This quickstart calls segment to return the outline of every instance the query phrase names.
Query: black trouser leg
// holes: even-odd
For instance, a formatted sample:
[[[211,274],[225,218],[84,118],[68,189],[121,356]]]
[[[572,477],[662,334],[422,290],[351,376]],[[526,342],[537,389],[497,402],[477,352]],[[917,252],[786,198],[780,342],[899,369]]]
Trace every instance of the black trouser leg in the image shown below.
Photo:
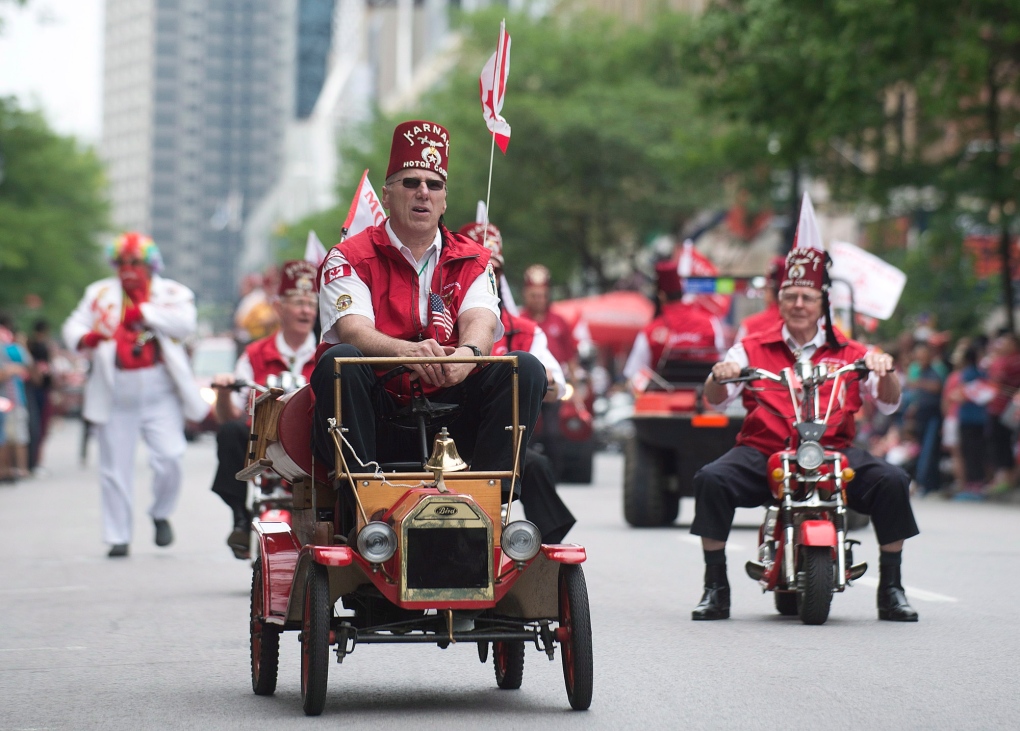
[[[727,541],[736,507],[757,507],[767,502],[771,497],[766,478],[767,461],[765,455],[750,447],[737,446],[697,472],[693,480],[695,496],[695,515],[689,531],[693,534],[719,541]]]
[[[357,364],[349,364],[342,367],[341,378],[342,393],[341,408],[342,425],[346,430],[344,437],[362,461],[376,460],[376,409],[372,399],[376,377],[370,366]],[[334,467],[335,446],[328,429],[328,419],[335,417],[334,380],[334,357],[362,357],[363,353],[352,345],[340,344],[331,348],[318,360],[311,378],[311,386],[315,395],[315,402],[312,434],[315,457]],[[350,461],[353,457],[348,450],[344,457]],[[352,468],[358,464],[354,460]]]
[[[916,536],[919,532],[909,499],[910,478],[905,471],[873,456],[865,450],[853,446],[843,450],[856,475],[846,486],[848,506],[855,510],[871,516],[878,542],[882,545]]]
[[[218,427],[216,436],[217,444],[218,467],[211,489],[236,513],[244,510],[247,497],[247,484],[235,478],[236,473],[244,468],[249,441],[250,430],[244,419],[239,419],[225,422]]]
[[[575,518],[557,494],[555,480],[551,460],[546,456],[529,447],[526,453],[520,500],[528,519],[537,526],[542,536],[543,543],[560,543],[576,522]]]

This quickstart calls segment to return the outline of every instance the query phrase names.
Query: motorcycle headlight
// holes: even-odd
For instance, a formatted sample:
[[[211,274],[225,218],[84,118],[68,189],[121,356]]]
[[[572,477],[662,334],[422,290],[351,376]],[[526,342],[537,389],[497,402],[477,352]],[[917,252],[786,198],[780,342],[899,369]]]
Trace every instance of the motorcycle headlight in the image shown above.
[[[797,461],[801,468],[807,470],[813,470],[821,466],[824,460],[825,452],[824,448],[817,442],[813,441],[805,441],[798,447],[796,455]]]
[[[541,548],[541,534],[538,528],[528,520],[520,520],[509,523],[503,530],[500,542],[504,554],[515,561],[526,561],[535,557]]]
[[[217,396],[216,392],[213,388],[209,387],[201,387],[200,390],[200,394],[202,398],[205,402],[211,406],[215,404]]]
[[[391,527],[385,523],[378,521],[371,521],[359,533],[357,537],[357,546],[359,554],[370,563],[383,563],[394,556],[397,546],[397,536]]]

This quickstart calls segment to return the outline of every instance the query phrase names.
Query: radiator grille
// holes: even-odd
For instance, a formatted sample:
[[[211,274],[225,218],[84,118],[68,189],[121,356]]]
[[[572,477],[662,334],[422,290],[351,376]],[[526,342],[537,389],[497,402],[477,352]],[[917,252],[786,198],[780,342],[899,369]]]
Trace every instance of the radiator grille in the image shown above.
[[[486,528],[452,528],[408,528],[406,551],[406,586],[411,589],[484,588],[489,584],[488,568],[489,550]]]

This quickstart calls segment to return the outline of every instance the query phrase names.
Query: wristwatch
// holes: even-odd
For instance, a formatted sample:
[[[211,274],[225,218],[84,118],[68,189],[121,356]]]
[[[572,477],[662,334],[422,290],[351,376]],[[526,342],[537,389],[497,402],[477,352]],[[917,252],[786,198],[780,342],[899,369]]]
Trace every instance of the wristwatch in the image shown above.
[[[482,351],[477,346],[468,344],[463,344],[458,347],[466,347],[470,349],[476,357],[482,357],[483,355]]]

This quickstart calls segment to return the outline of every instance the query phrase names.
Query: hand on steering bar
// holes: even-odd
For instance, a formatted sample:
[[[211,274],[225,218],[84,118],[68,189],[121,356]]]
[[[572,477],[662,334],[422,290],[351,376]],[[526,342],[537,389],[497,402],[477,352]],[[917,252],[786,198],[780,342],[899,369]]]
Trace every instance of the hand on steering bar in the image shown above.
[[[435,387],[444,388],[454,384],[448,382],[447,374],[453,366],[437,363],[433,364],[408,364],[408,368],[424,382]],[[442,357],[451,355],[456,348],[449,346],[441,346],[434,338],[418,342],[408,343],[409,347],[405,355],[412,357]]]
[[[741,369],[740,365],[734,362],[723,361],[715,364],[712,368],[712,378],[718,383],[724,380],[740,377]]]
[[[881,378],[894,371],[894,361],[891,355],[878,351],[870,351],[864,355],[864,363],[877,377]]]

